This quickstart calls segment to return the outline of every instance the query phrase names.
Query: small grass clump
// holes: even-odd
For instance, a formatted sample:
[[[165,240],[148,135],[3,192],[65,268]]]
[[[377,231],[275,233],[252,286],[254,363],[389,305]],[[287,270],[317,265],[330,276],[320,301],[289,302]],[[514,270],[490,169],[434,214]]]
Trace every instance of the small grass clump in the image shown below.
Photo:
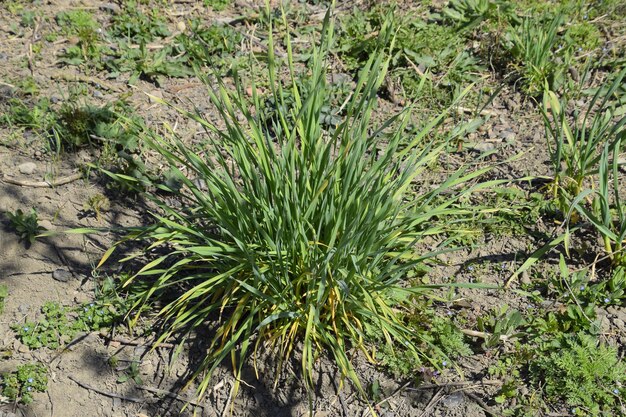
[[[352,365],[349,352],[356,348],[373,360],[373,346],[367,335],[377,334],[381,343],[393,351],[399,345],[415,362],[429,360],[422,346],[430,342],[420,338],[419,330],[406,323],[399,312],[413,306],[413,297],[422,297],[428,289],[421,285],[407,286],[402,279],[435,253],[416,253],[414,244],[424,236],[439,232],[428,224],[439,216],[457,213],[453,203],[460,198],[452,188],[481,173],[455,172],[440,185],[406,198],[415,177],[434,164],[445,146],[423,140],[442,121],[445,113],[428,122],[424,129],[408,140],[404,136],[408,111],[372,128],[372,116],[377,108],[377,93],[390,63],[389,51],[384,49],[372,55],[362,69],[344,114],[332,129],[324,129],[323,113],[332,89],[328,86],[326,58],[332,42],[333,22],[327,14],[321,45],[314,48],[308,74],[298,74],[293,65],[290,42],[287,37],[287,85],[276,77],[281,68],[274,55],[274,39],[270,35],[268,63],[271,94],[275,103],[282,103],[269,118],[259,114],[265,104],[251,79],[251,100],[238,81],[234,93],[220,83],[207,94],[221,116],[222,129],[195,113],[178,110],[203,125],[207,132],[207,140],[193,147],[177,139],[151,135],[144,139],[148,147],[160,154],[178,186],[156,185],[157,191],[143,194],[160,208],[154,225],[132,231],[125,240],[146,240],[146,251],[160,247],[163,251],[122,283],[127,286],[139,285],[140,298],[134,305],[135,309],[165,300],[160,313],[166,324],[157,344],[177,333],[209,328],[214,335],[207,344],[207,356],[194,375],[202,377],[198,394],[206,392],[212,373],[223,360],[230,357],[238,377],[247,358],[262,351],[276,352],[281,368],[298,350],[306,386],[312,387],[315,361],[327,351],[342,372],[363,392],[362,385]],[[131,184],[139,182],[130,177],[110,174],[113,178]],[[171,194],[181,200],[183,209],[171,206]],[[434,196],[449,192],[448,199],[434,204]],[[105,253],[101,264],[114,252],[115,246]],[[204,77],[208,87],[216,81]]]
[[[563,20],[563,16],[559,15],[551,19],[545,21],[535,18],[525,18],[521,24],[515,27],[511,27],[507,34],[506,48],[514,61],[513,65],[519,74],[521,79],[523,91],[532,96],[538,96],[543,92],[546,86],[553,90],[557,89],[564,83],[564,74],[567,69],[570,56],[569,45],[563,41],[559,44],[559,29]]]

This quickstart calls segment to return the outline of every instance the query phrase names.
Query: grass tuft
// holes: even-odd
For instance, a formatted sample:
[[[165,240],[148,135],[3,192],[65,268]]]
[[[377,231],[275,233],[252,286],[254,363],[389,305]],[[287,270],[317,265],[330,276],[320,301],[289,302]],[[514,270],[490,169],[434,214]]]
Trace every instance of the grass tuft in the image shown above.
[[[126,239],[147,241],[145,254],[159,247],[162,256],[152,258],[123,285],[145,284],[133,309],[138,313],[145,305],[162,300],[161,315],[167,323],[158,343],[175,334],[210,327],[214,336],[207,343],[207,355],[194,376],[201,377],[199,395],[207,391],[210,377],[223,360],[230,358],[237,378],[247,358],[261,351],[275,351],[281,368],[292,356],[299,358],[307,387],[313,387],[314,364],[322,354],[329,351],[341,373],[365,393],[351,362],[352,350],[361,350],[373,362],[375,349],[368,344],[368,335],[376,334],[391,352],[398,346],[416,362],[425,359],[413,329],[402,320],[402,312],[410,309],[413,298],[423,295],[428,288],[406,286],[405,275],[436,253],[416,253],[415,245],[421,237],[438,233],[441,229],[430,224],[440,216],[456,212],[453,203],[459,198],[453,187],[479,174],[456,172],[441,185],[408,197],[414,178],[435,163],[446,144],[427,143],[424,139],[445,118],[445,112],[429,122],[421,132],[409,140],[405,136],[408,110],[375,126],[372,119],[378,104],[377,91],[383,82],[389,63],[389,50],[378,50],[361,69],[355,88],[341,118],[332,128],[325,129],[324,116],[332,90],[327,82],[327,53],[331,50],[334,25],[329,13],[325,19],[321,43],[314,48],[308,73],[297,74],[290,43],[287,37],[287,71],[276,61],[274,39],[269,36],[268,66],[272,101],[280,104],[270,116],[262,114],[265,101],[251,80],[252,99],[237,79],[235,92],[205,76],[209,97],[219,113],[221,127],[197,114],[178,110],[206,128],[206,140],[194,148],[179,139],[150,135],[145,138],[146,146],[161,155],[175,187],[162,184],[144,194],[159,207],[154,226],[134,230]],[[131,177],[109,173],[114,179],[139,184]],[[182,209],[171,205],[172,195],[182,202]],[[164,297],[165,291],[176,289],[174,300]],[[104,255],[102,263],[113,253],[114,247]],[[434,200],[447,192],[450,198]],[[277,76],[288,73],[287,82]]]

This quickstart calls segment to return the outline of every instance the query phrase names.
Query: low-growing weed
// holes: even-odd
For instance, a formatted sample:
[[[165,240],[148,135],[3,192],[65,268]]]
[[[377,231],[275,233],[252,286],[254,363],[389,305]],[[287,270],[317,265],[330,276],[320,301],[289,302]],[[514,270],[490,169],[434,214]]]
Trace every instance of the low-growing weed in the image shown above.
[[[31,208],[30,213],[26,214],[21,209],[17,209],[14,213],[8,212],[6,213],[9,219],[11,227],[15,230],[21,241],[23,241],[28,245],[32,245],[35,241],[38,235],[45,231],[46,229],[39,225],[37,211],[33,208]]]
[[[507,0],[451,0],[442,12],[444,21],[450,22],[456,24],[460,29],[467,30],[471,30],[478,26],[485,21],[498,21],[502,20],[507,21],[518,22],[519,19],[511,2]]]
[[[136,132],[146,127],[143,121],[125,101],[119,100],[104,106],[84,105],[75,100],[71,100],[60,105],[53,106],[48,98],[42,98],[33,104],[25,100],[13,99],[9,102],[10,107],[6,113],[0,117],[0,123],[10,127],[28,129],[42,138],[44,142],[42,148],[48,152],[59,154],[64,151],[74,151],[82,147],[89,146],[102,149],[102,153],[100,162],[105,164],[119,158],[117,153],[123,151],[129,153],[136,152],[139,146]]]
[[[115,15],[108,30],[110,35],[116,39],[123,39],[128,43],[132,43],[137,45],[146,44],[153,41],[158,38],[164,38],[171,35],[164,17],[159,13],[158,9],[154,9],[147,14],[142,11],[138,1],[130,0],[123,3],[124,7],[123,12]]]
[[[483,344],[483,348],[488,349],[498,345],[502,342],[510,340],[524,334],[520,328],[524,326],[526,322],[518,310],[509,310],[508,306],[504,305],[495,309],[490,315],[477,318],[477,327],[480,331],[488,333],[488,335]]]
[[[543,387],[543,391],[547,399],[554,401],[564,401],[572,409],[572,413],[577,416],[589,416],[612,415],[616,412],[623,412],[621,404],[626,398],[624,387],[626,380],[626,365],[620,358],[616,348],[599,342],[596,337],[581,333],[564,336],[561,349],[552,351],[538,356],[531,364],[530,368],[531,378],[534,383]]]
[[[88,197],[83,206],[83,211],[93,213],[98,221],[102,220],[101,219],[101,213],[110,210],[110,200],[104,195],[100,193],[96,193]]]
[[[381,46],[392,45],[391,56],[390,75],[393,79],[397,77],[406,97],[416,99],[426,92],[437,102],[445,106],[464,85],[477,79],[482,68],[475,57],[464,47],[466,40],[461,33],[453,26],[427,22],[412,13],[407,14],[395,13],[388,6],[380,5],[365,12],[357,10],[342,21],[342,36],[339,40],[338,48],[344,65],[351,69],[357,69]],[[425,82],[429,84],[425,89],[421,88]]]
[[[215,11],[221,11],[223,10],[230,5],[231,1],[232,0],[203,0],[203,4],[205,7],[209,7],[213,9]]]
[[[44,347],[51,349],[57,349],[73,340],[81,332],[97,330],[105,327],[109,327],[120,319],[120,313],[103,301],[84,304],[77,308],[71,308],[65,307],[55,302],[48,302],[43,305],[41,311],[44,317],[36,322],[28,322],[21,324],[15,324],[11,326],[22,343],[32,349],[38,349]]]
[[[33,394],[36,392],[46,392],[48,381],[47,374],[47,370],[42,364],[29,363],[18,366],[16,371],[7,373],[0,375],[0,397],[5,397],[10,401],[15,403],[30,404],[33,400]]]
[[[140,361],[134,360],[129,363],[131,364],[125,369],[124,375],[117,378],[116,383],[124,383],[129,381],[133,381],[140,386],[143,382],[140,376]]]

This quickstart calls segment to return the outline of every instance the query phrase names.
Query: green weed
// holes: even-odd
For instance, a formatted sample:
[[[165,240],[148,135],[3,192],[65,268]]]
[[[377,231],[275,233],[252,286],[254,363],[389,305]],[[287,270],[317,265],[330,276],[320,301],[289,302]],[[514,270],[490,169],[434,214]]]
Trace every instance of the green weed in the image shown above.
[[[451,0],[443,10],[443,20],[454,23],[461,29],[466,30],[471,30],[477,27],[482,23],[488,21],[497,21],[501,20],[514,22],[518,23],[518,18],[512,3],[507,0]]]
[[[133,360],[125,371],[124,375],[120,376],[117,380],[117,383],[124,383],[128,381],[133,381],[139,385],[144,384],[139,374],[140,372],[139,366],[141,362]]]
[[[464,84],[476,80],[478,74],[482,69],[477,60],[465,49],[466,40],[458,29],[452,26],[427,22],[416,15],[395,13],[387,6],[381,5],[364,12],[356,9],[341,24],[342,35],[339,39],[338,49],[344,65],[350,69],[357,69],[380,47],[390,45],[392,58],[390,67],[392,78],[398,78],[406,97],[413,99],[423,96],[423,91],[429,91],[434,100],[444,105],[449,104],[453,96],[458,93]],[[428,84],[427,89],[423,89],[424,82]],[[390,43],[393,35],[394,42]]]
[[[43,305],[41,311],[44,317],[36,322],[27,322],[23,324],[13,324],[11,327],[20,341],[31,349],[37,349],[45,347],[49,349],[58,349],[73,340],[78,333],[97,330],[107,327],[120,320],[120,316],[117,310],[105,301],[96,301],[84,304],[76,308],[65,307],[55,302],[48,302]]]
[[[36,392],[46,392],[48,381],[47,374],[47,370],[42,364],[32,364],[30,363],[18,366],[16,371],[2,374],[0,381],[0,394],[12,402],[16,403],[29,404],[34,400],[33,394]]]
[[[209,7],[213,9],[215,11],[221,11],[223,10],[230,5],[231,1],[229,0],[203,0],[203,3],[205,7]]]
[[[123,12],[118,14],[113,17],[109,31],[110,35],[116,39],[124,39],[127,43],[140,44],[146,44],[153,41],[158,38],[164,38],[171,35],[164,17],[160,15],[156,8],[147,14],[142,11],[137,1],[125,1]]]
[[[616,348],[599,342],[595,337],[580,333],[576,335],[569,335],[564,338],[561,349],[550,352],[537,358],[530,367],[531,377],[535,384],[541,384],[547,399],[554,401],[564,400],[572,409],[572,413],[577,416],[589,416],[612,415],[616,412],[623,412],[621,402],[625,399],[623,386],[626,381],[626,365],[620,359]]]
[[[25,242],[28,245],[32,245],[39,234],[46,230],[46,229],[39,225],[37,211],[32,207],[29,214],[24,213],[21,209],[17,209],[14,213],[7,212],[6,214],[9,218],[10,224],[20,238],[20,240]]]

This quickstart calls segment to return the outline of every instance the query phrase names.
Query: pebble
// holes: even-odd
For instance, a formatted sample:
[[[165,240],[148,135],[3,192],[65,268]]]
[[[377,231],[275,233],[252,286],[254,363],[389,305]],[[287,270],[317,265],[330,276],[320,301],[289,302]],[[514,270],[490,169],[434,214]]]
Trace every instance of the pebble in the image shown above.
[[[104,98],[104,94],[100,91],[98,90],[94,90],[93,95],[93,97],[98,99],[102,99]]]
[[[52,275],[53,279],[54,279],[60,282],[67,282],[72,278],[72,274],[68,271],[64,269],[56,269],[53,273]]]
[[[148,97],[149,103],[157,103],[159,102],[158,99],[163,99],[163,94],[161,90],[153,90],[148,93],[149,94]]]
[[[57,95],[53,95],[50,97],[50,101],[54,104],[56,104],[63,101],[63,99]]]
[[[510,144],[515,142],[516,136],[514,132],[508,129],[501,132],[500,133],[500,138],[505,141],[505,142]]]
[[[521,284],[528,285],[532,284],[532,281],[527,271],[523,271],[521,275],[520,282]]]
[[[36,171],[37,166],[35,163],[31,162],[27,162],[22,164],[21,164],[17,167],[20,173],[28,175],[34,173],[35,169]]]
[[[16,93],[17,90],[9,86],[1,85],[0,86],[0,97],[4,98],[8,98],[13,97]]]
[[[120,6],[114,3],[104,3],[99,6],[99,9],[103,11],[112,13],[113,14],[118,14],[122,11],[121,10]]]
[[[472,150],[480,152],[487,152],[495,149],[495,144],[490,142],[483,142],[468,147]]]
[[[177,24],[177,29],[181,32],[185,32],[186,28],[185,22],[181,21],[180,20]]]
[[[51,221],[46,219],[43,219],[39,221],[39,225],[42,227],[47,230],[52,230],[54,227]]]
[[[18,312],[23,313],[21,314],[26,314],[28,313],[30,309],[30,305],[28,304],[20,304],[18,307]]]
[[[444,407],[451,409],[456,408],[462,405],[464,401],[464,394],[461,392],[457,392],[446,396],[441,401]]]

